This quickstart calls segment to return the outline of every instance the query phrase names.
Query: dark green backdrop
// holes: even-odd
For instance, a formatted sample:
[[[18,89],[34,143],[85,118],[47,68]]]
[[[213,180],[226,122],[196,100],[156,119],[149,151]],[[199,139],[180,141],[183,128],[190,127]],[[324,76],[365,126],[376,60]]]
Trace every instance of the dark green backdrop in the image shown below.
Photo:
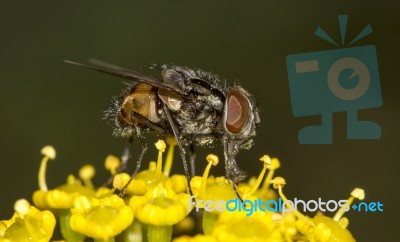
[[[398,212],[395,206],[400,183],[398,178],[399,124],[399,58],[400,28],[399,5],[393,1],[202,1],[197,3],[186,1],[120,1],[116,4],[103,1],[1,1],[0,16],[0,159],[0,220],[11,217],[13,202],[20,197],[30,198],[37,185],[37,172],[41,156],[39,152],[43,145],[52,144],[57,150],[57,159],[48,165],[48,186],[53,187],[63,182],[69,173],[76,173],[81,165],[88,162],[98,164],[97,184],[103,181],[106,175],[102,168],[104,159],[109,153],[119,155],[126,141],[111,136],[111,130],[101,119],[103,109],[107,107],[110,97],[118,94],[123,85],[121,80],[61,63],[62,59],[83,61],[90,57],[95,57],[136,69],[151,63],[172,63],[196,67],[215,72],[231,81],[239,80],[257,99],[261,112],[262,125],[257,132],[256,145],[249,151],[242,151],[238,158],[239,165],[255,175],[262,169],[258,158],[266,153],[280,158],[283,167],[277,173],[287,178],[286,195],[291,198],[312,199],[346,199],[350,191],[358,185],[366,190],[366,201],[381,201],[384,205],[384,213],[347,213],[350,220],[349,228],[359,241],[397,241]],[[346,117],[344,113],[334,114],[334,143],[330,145],[300,145],[297,141],[297,132],[302,127],[320,122],[319,117],[296,118],[292,117],[285,58],[289,54],[332,49],[332,45],[313,35],[318,24],[338,40],[340,36],[337,19],[338,14],[349,14],[348,36],[353,37],[367,24],[371,24],[375,31],[355,45],[375,44],[377,49],[383,99],[383,107],[361,111],[360,118],[377,122],[382,127],[382,138],[378,140],[346,140]],[[199,170],[203,170],[205,154],[212,151],[220,154],[221,146],[210,150],[201,149],[198,156]],[[145,160],[155,159],[156,153],[152,145]],[[176,156],[175,170],[182,171],[180,159]]]

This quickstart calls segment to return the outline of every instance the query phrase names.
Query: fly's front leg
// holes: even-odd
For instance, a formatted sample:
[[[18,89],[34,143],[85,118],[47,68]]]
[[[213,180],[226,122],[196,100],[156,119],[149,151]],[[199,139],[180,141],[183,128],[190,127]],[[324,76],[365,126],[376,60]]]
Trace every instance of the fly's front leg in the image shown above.
[[[170,124],[172,130],[177,142],[180,152],[180,154],[182,158],[185,174],[188,184],[188,188],[190,196],[193,196],[192,190],[190,184],[191,177],[186,159],[186,152],[180,140],[179,131],[170,114],[169,111],[165,105],[166,104],[162,104],[163,106],[163,110]]]
[[[226,177],[229,181],[236,195],[241,202],[243,202],[243,200],[240,195],[237,189],[236,183],[241,179],[244,174],[238,167],[234,159],[239,150],[237,145],[229,141],[227,137],[223,137],[223,141],[224,153],[225,163]]]

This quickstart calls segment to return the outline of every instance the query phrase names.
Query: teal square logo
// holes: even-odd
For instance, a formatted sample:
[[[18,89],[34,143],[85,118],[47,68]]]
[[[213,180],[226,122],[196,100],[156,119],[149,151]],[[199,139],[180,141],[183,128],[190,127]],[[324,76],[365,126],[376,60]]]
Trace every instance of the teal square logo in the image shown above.
[[[375,45],[360,46],[289,55],[286,60],[293,116],[300,117],[314,115],[321,115],[321,125],[309,126],[300,130],[298,136],[299,144],[332,144],[332,113],[337,112],[347,112],[347,139],[379,139],[381,135],[380,126],[370,121],[358,121],[357,116],[358,110],[378,107],[382,105],[382,100],[376,50]],[[337,45],[322,29],[318,28],[315,34]],[[371,32],[372,28],[368,25],[351,43]],[[347,16],[340,15],[339,20],[342,30],[347,21]],[[342,43],[344,42],[345,31],[342,31]]]

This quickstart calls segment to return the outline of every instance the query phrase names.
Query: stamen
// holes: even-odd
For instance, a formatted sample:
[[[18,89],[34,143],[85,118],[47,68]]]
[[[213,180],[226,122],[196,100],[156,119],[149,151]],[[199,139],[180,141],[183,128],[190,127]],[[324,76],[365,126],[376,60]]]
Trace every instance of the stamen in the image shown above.
[[[349,220],[345,217],[343,217],[339,219],[338,224],[344,229],[346,229],[349,224]]]
[[[210,170],[212,165],[215,166],[218,164],[219,160],[217,156],[212,154],[209,154],[206,158],[208,164],[203,174],[202,181],[200,189],[200,194],[199,192],[200,197],[203,197],[205,195],[205,191],[207,180],[209,173]]]
[[[280,168],[280,163],[278,159],[276,158],[272,158],[270,161],[270,163],[267,168],[270,170],[268,172],[266,178],[264,181],[263,185],[261,189],[266,190],[268,190],[269,186],[274,175],[275,171],[276,170]]]
[[[29,213],[30,206],[29,202],[25,199],[20,199],[16,201],[14,205],[14,210],[22,217],[23,217]]]
[[[156,148],[159,150],[157,163],[156,172],[156,177],[158,180],[161,176],[162,170],[162,154],[165,150],[166,149],[166,145],[164,141],[162,140],[158,140],[155,144]]]
[[[56,156],[56,152],[53,146],[46,146],[42,148],[41,152],[44,157],[42,159],[39,170],[38,177],[38,183],[40,190],[41,190],[47,193],[48,189],[45,176],[47,164],[48,160],[54,160]]]
[[[29,202],[25,199],[20,199],[16,201],[14,205],[14,210],[19,214],[21,218],[23,218],[27,215],[28,215],[30,210],[30,206]],[[24,219],[24,225],[29,236],[35,241],[36,241],[37,237],[37,232],[36,234],[35,229],[32,225],[29,219]]]
[[[91,180],[94,177],[95,173],[95,168],[91,165],[84,165],[86,166],[82,166],[79,171],[79,176],[82,180],[85,186],[89,187],[90,188],[94,188],[93,184]]]
[[[150,161],[149,164],[148,170],[151,171],[155,171],[157,166],[157,163],[153,161]]]
[[[359,188],[355,188],[351,193],[351,195],[345,204],[346,205],[349,207],[350,207],[355,198],[360,199],[358,200],[363,200],[365,197],[365,193],[363,189]],[[334,221],[339,222],[340,218],[344,215],[345,211],[344,212],[341,208],[334,216],[333,219]]]
[[[267,155],[265,155],[260,158],[260,161],[264,162],[263,163],[263,168],[255,183],[250,190],[244,197],[250,196],[251,195],[257,190],[260,185],[265,174],[266,170],[268,166],[271,166],[271,160],[269,156]]]
[[[105,169],[110,171],[111,175],[115,175],[117,171],[120,166],[120,161],[118,157],[112,155],[108,155],[105,160]]]
[[[288,200],[284,194],[283,193],[282,189],[286,183],[285,179],[282,177],[276,177],[270,182],[273,184],[273,188],[276,189],[278,189],[279,196],[281,197],[284,202]],[[287,207],[292,209],[293,212],[297,217],[301,219],[305,222],[309,221],[309,219],[305,216],[299,212],[295,209],[293,209],[291,204],[289,203],[288,202]]]
[[[56,152],[53,146],[46,146],[42,148],[41,153],[43,155],[47,157],[52,160],[54,160],[56,157]]]
[[[165,176],[169,176],[173,161],[174,153],[174,149],[177,143],[177,142],[174,136],[168,136],[166,139],[167,144],[169,145],[166,159],[164,167],[164,172],[163,172]]]

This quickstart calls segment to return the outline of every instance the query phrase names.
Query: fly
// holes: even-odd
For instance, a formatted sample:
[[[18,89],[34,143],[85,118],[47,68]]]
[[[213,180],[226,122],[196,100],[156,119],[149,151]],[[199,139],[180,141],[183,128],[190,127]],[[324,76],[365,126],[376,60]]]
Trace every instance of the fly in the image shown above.
[[[194,145],[205,147],[214,145],[217,141],[223,144],[226,176],[237,194],[236,184],[246,178],[246,173],[240,169],[235,160],[236,156],[241,149],[249,149],[253,144],[253,140],[256,134],[256,127],[260,122],[259,116],[254,97],[239,85],[230,85],[224,80],[214,74],[197,69],[192,69],[181,66],[170,65],[152,66],[159,71],[161,76],[157,78],[101,61],[97,60],[90,60],[88,65],[65,60],[68,63],[127,79],[132,81],[122,92],[119,97],[113,99],[111,107],[106,110],[105,117],[111,125],[115,136],[126,137],[130,140],[121,159],[121,171],[126,169],[133,137],[138,139],[142,148],[137,161],[136,167],[131,176],[131,180],[135,177],[140,168],[143,156],[147,149],[146,133],[152,133],[158,135],[172,135],[176,138],[188,184],[189,193],[192,195],[190,180],[194,173]],[[186,150],[189,145],[190,169],[187,160],[187,154]],[[125,193],[126,185],[121,194]]]

